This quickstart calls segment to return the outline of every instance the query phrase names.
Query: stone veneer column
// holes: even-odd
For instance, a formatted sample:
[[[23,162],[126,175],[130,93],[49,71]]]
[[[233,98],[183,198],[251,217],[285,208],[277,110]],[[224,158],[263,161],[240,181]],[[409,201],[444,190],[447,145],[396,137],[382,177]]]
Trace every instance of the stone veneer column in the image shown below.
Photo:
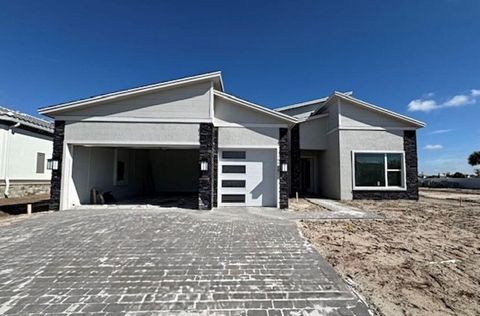
[[[212,200],[213,207],[217,207],[218,205],[218,174],[218,127],[214,127],[213,134],[213,193],[212,197],[213,201]]]
[[[208,210],[212,209],[213,190],[213,186],[214,178],[213,180],[214,170],[213,172],[214,166],[213,162],[214,152],[214,129],[213,124],[209,123],[201,123],[199,130],[199,139],[200,143],[199,154],[199,169],[202,161],[206,161],[208,164],[208,171],[200,171],[198,195],[199,195],[199,199],[198,206],[200,210]]]
[[[63,148],[64,142],[64,137],[65,121],[61,121],[55,120],[54,125],[53,148],[52,159],[58,161],[58,170],[52,170],[51,180],[50,199],[50,204],[49,208],[52,210],[59,210],[60,204],[61,185],[62,169]]]
[[[283,163],[289,163],[289,149],[288,128],[279,128],[279,154],[280,158],[279,175],[279,180],[280,184],[279,191],[279,207],[282,209],[288,208],[289,204],[288,203],[289,194],[288,185],[289,184],[288,179],[289,174],[287,170],[287,172],[283,172],[281,167]]]
[[[290,149],[290,157],[291,161],[290,166],[291,170],[290,175],[291,173],[290,186],[290,195],[291,197],[295,196],[296,192],[300,192],[301,180],[301,161],[300,140],[299,125],[295,125],[291,130],[290,135],[291,140]]]
[[[419,199],[418,188],[418,159],[417,154],[416,131],[414,130],[412,131],[404,131],[404,148],[405,154],[406,176],[407,194],[407,198],[417,200]]]

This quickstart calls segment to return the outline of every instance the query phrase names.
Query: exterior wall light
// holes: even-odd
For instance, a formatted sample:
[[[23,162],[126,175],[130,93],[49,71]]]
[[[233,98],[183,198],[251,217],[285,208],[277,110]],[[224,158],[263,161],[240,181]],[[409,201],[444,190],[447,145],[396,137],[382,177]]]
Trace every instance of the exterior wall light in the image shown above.
[[[52,159],[48,159],[47,162],[47,170],[58,170],[58,160]]]
[[[208,161],[201,161],[200,166],[201,171],[208,171]]]
[[[282,172],[287,172],[288,170],[288,164],[284,162],[284,163],[281,164],[281,168]]]

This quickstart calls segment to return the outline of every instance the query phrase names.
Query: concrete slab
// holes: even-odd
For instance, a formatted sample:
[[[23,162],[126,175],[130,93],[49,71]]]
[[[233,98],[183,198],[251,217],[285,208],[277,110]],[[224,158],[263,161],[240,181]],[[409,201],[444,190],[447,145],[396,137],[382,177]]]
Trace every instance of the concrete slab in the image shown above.
[[[0,314],[34,315],[47,314],[63,315],[84,314],[107,315],[121,314],[140,315],[368,315],[367,307],[348,287],[328,263],[310,245],[299,233],[294,221],[282,215],[291,212],[262,208],[230,208],[211,211],[200,211],[180,209],[87,209],[51,213],[0,227]]]

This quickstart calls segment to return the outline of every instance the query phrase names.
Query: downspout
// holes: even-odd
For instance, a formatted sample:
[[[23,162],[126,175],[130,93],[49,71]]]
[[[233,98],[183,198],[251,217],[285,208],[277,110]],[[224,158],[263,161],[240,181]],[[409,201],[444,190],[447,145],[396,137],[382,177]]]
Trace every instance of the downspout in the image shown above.
[[[9,192],[10,183],[8,173],[9,156],[8,153],[9,140],[9,136],[12,130],[12,129],[16,128],[20,126],[20,125],[19,121],[17,123],[7,128],[7,132],[5,140],[4,155],[4,160],[5,164],[4,167],[5,185],[4,197],[8,198]]]

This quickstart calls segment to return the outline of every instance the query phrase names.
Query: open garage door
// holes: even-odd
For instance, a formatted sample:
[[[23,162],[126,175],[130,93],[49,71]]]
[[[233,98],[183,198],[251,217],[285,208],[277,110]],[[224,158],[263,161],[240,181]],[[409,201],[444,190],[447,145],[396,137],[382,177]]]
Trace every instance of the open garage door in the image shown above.
[[[277,205],[278,180],[276,164],[277,160],[277,154],[275,149],[224,149],[219,151],[218,190],[219,206],[267,206],[276,207]]]
[[[142,148],[132,147],[128,148],[112,147],[74,146],[72,156],[72,181],[69,189],[70,193],[69,199],[71,206],[93,204],[148,204],[169,207],[198,208],[198,186],[199,172],[198,161],[199,153],[197,148],[182,149],[174,148]]]

